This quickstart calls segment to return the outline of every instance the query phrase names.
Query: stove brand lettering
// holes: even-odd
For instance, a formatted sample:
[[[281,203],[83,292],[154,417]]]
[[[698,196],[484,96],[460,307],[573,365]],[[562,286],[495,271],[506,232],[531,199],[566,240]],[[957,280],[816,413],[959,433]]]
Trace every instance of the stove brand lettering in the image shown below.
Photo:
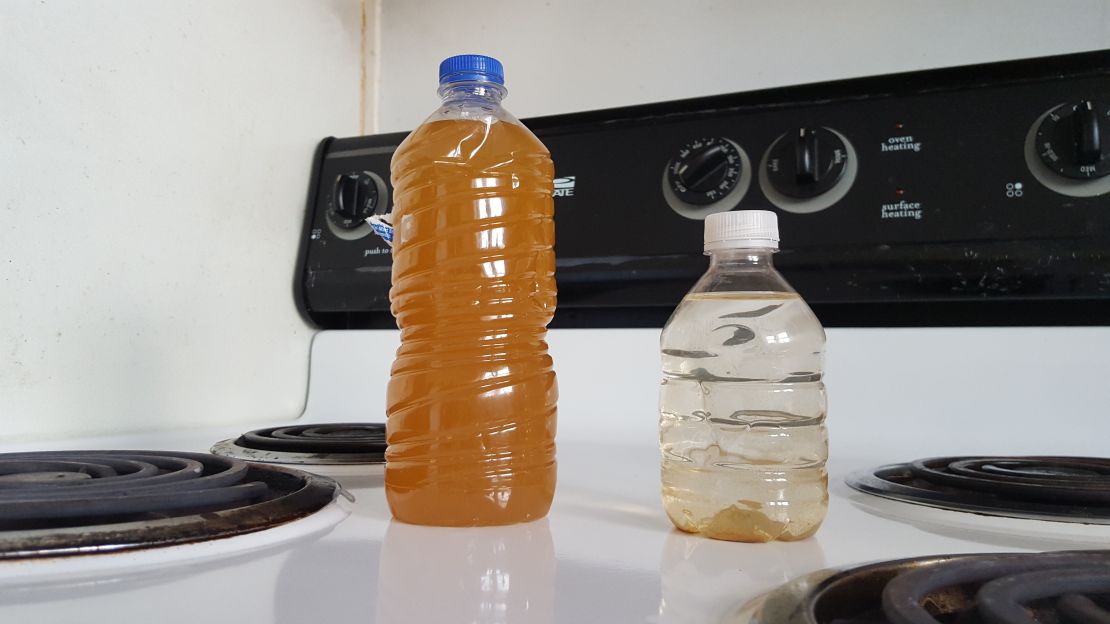
[[[882,204],[881,209],[881,219],[890,219],[911,218],[917,220],[922,219],[922,208],[920,202],[914,202],[898,201],[900,202],[889,204]]]
[[[904,135],[906,136],[889,137],[886,141],[880,145],[882,152],[891,152],[906,151],[921,152],[921,142],[915,142],[913,135]]]
[[[576,176],[565,176],[565,177],[554,178],[554,188],[553,197],[569,197],[574,195]]]

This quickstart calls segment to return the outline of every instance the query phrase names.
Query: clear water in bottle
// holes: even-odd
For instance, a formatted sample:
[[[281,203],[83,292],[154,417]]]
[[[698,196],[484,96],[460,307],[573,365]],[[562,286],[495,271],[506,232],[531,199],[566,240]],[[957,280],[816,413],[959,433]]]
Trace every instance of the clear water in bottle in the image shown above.
[[[660,401],[660,439],[662,455],[662,496],[666,512],[677,528],[719,539],[754,542],[803,539],[816,532],[827,510],[827,469],[826,395],[822,377],[825,332],[809,308],[770,265],[770,250],[731,249],[714,252],[710,271],[678,307],[664,329],[661,340],[662,378]],[[766,290],[727,290],[739,286],[759,286]]]

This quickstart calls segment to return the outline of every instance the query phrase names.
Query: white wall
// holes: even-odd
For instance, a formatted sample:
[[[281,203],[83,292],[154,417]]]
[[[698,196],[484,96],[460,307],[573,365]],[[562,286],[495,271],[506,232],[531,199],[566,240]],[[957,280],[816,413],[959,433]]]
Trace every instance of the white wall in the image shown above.
[[[436,106],[436,71],[440,60],[452,54],[476,52],[494,55],[505,63],[510,97],[506,105],[519,117],[559,113],[858,76],[1054,54],[1110,47],[1110,3],[1103,0],[929,0],[846,0],[838,3],[807,0],[641,0],[637,2],[582,0],[471,0],[456,3],[431,0],[381,0],[381,55],[379,131],[411,130]]]
[[[314,145],[326,134],[351,135],[360,130],[361,21],[359,0],[109,1],[10,0],[0,6],[0,434],[7,438],[290,418],[299,414],[305,400],[310,332],[296,312],[290,292]]]

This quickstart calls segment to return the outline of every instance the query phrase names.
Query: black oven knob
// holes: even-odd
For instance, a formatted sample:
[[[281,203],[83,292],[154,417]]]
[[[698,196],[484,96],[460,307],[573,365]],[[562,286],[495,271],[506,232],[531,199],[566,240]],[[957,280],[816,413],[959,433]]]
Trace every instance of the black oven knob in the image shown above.
[[[670,189],[680,202],[692,206],[705,206],[719,202],[731,193],[737,186],[743,174],[743,162],[738,146],[728,139],[714,137],[696,140],[684,146],[668,166],[667,179]]]
[[[336,182],[333,195],[333,224],[345,229],[354,229],[364,224],[365,220],[373,214],[377,206],[379,194],[377,186],[371,176],[365,172],[351,172],[339,176]]]
[[[1049,112],[1043,119],[1037,129],[1035,139],[1041,162],[1052,172],[1069,179],[1084,180],[1099,178],[1110,174],[1110,121],[1110,105],[1089,100],[1084,100],[1077,103],[1060,105]]]
[[[787,197],[797,199],[806,199],[815,197],[831,190],[842,178],[847,166],[848,152],[844,143],[838,135],[829,129],[818,127],[803,127],[781,137],[770,150],[766,162],[766,176],[773,189]]]

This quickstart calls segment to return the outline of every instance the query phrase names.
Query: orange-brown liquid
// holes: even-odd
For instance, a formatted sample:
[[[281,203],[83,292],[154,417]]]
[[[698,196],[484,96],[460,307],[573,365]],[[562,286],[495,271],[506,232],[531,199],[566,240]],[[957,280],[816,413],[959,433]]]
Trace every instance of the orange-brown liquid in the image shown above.
[[[401,340],[388,388],[386,494],[393,516],[406,523],[450,526],[507,524],[541,518],[548,512],[555,488],[555,436],[557,384],[544,337],[556,303],[552,186],[553,168],[547,149],[526,128],[507,121],[491,123],[466,119],[431,121],[418,128],[398,148],[391,166],[394,195],[394,228],[392,310],[401,329]]]

